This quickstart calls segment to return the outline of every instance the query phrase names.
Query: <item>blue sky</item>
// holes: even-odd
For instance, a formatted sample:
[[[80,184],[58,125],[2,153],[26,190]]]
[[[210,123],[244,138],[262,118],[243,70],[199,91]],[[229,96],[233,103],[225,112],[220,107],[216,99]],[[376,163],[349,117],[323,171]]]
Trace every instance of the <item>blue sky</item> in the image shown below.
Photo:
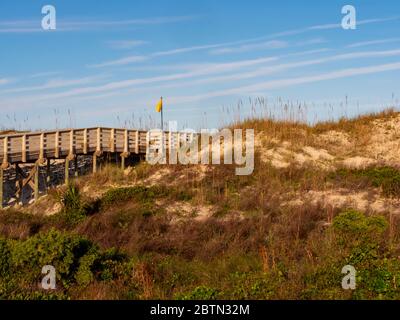
[[[155,113],[154,106],[160,96],[164,97],[165,120],[177,120],[180,126],[201,127],[218,127],[233,119],[235,112],[226,112],[242,101],[241,116],[251,115],[250,104],[261,96],[275,113],[282,113],[281,106],[287,101],[295,105],[302,103],[307,105],[307,119],[311,121],[378,110],[390,105],[399,105],[400,91],[400,1],[299,1],[295,0],[267,1],[188,0],[150,1],[100,1],[84,0],[43,1],[1,0],[0,8],[0,126],[27,129],[63,127],[156,125],[159,115]],[[347,4],[354,5],[357,15],[357,30],[345,30],[341,28],[341,8]],[[41,30],[42,7],[49,4],[56,8],[57,29],[52,31]]]

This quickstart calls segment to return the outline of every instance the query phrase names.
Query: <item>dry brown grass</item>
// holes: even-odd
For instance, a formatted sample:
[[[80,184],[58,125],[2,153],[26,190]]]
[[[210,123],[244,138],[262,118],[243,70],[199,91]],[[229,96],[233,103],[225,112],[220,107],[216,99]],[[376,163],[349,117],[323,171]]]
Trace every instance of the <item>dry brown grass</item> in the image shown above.
[[[138,288],[131,289],[135,298],[147,299],[156,298],[173,298],[200,285],[215,286],[230,293],[228,297],[245,298],[270,298],[273,291],[273,298],[302,298],[301,293],[310,277],[329,267],[329,263],[344,256],[344,252],[339,251],[330,227],[334,218],[347,207],[339,206],[321,199],[307,199],[304,194],[319,194],[340,189],[344,192],[363,191],[379,196],[379,190],[371,184],[345,176],[340,179],[329,176],[340,167],[335,165],[330,171],[306,162],[302,167],[291,162],[286,168],[277,168],[262,159],[262,152],[257,148],[254,173],[249,176],[236,176],[234,165],[210,165],[201,170],[196,166],[167,165],[152,166],[142,163],[125,174],[116,166],[106,166],[96,174],[79,178],[75,181],[82,191],[84,200],[90,202],[102,197],[109,188],[117,186],[134,186],[152,183],[170,190],[164,197],[148,200],[129,199],[99,208],[77,225],[68,226],[58,220],[32,216],[17,217],[18,213],[0,213],[0,234],[8,238],[25,238],[54,226],[82,235],[96,243],[103,249],[114,247],[120,249],[136,259],[133,278]],[[372,122],[378,119],[390,119],[399,115],[390,109],[385,112],[337,122],[328,122],[311,126],[296,122],[284,122],[265,120],[247,120],[240,127],[256,128],[256,132],[278,141],[267,141],[264,146],[270,147],[283,141],[291,141],[294,151],[303,146],[322,146],[318,135],[332,131],[344,131],[355,141],[352,151],[364,148],[373,132]],[[83,299],[116,299],[126,297],[127,291],[122,280],[108,283],[96,281],[83,290],[75,290],[73,297]],[[400,219],[393,213],[394,207],[388,207],[386,212],[378,212],[388,217],[389,229],[384,241],[396,244],[400,238]],[[212,206],[214,214],[197,221],[194,216],[180,214],[179,209],[170,211],[165,209],[177,203],[184,203],[195,211],[200,207]],[[342,293],[333,292],[332,296],[346,297]],[[366,210],[368,215],[378,214],[372,210]],[[320,297],[331,298],[329,292]],[[249,294],[259,287],[260,292]],[[299,203],[291,206],[290,201]]]

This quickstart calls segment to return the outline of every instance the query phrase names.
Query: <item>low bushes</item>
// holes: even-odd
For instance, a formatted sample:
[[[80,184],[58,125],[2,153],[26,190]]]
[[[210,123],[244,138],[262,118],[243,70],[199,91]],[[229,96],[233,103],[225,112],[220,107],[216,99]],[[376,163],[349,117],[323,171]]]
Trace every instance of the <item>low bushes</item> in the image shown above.
[[[72,286],[86,286],[94,280],[111,280],[118,275],[117,266],[125,265],[128,261],[127,257],[114,249],[103,252],[94,244],[88,240],[80,236],[52,229],[47,232],[41,232],[25,240],[0,240],[0,297],[15,298],[21,298],[28,293],[35,295],[39,292],[43,295],[43,290],[38,290],[38,286],[43,276],[41,272],[43,266],[48,265],[54,266],[57,278],[57,292],[63,293]]]
[[[348,180],[350,183],[353,182],[357,183],[364,182],[364,184],[370,185],[381,189],[384,196],[389,197],[400,197],[400,170],[392,167],[370,167],[372,168],[360,169],[345,169],[343,168],[338,170],[334,173],[330,175],[330,178],[334,178],[344,180]]]

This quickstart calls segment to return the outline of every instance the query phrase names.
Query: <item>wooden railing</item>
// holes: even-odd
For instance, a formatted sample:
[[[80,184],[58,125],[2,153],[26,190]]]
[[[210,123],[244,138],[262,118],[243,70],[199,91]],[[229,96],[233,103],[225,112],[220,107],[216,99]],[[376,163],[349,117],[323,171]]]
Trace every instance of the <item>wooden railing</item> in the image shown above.
[[[65,159],[65,183],[69,182],[70,166],[70,161],[75,160],[74,170],[76,175],[78,166],[77,155],[93,155],[93,172],[97,172],[97,157],[107,152],[120,154],[121,160],[121,168],[125,169],[125,158],[132,154],[146,154],[150,145],[159,150],[162,146],[165,150],[178,149],[184,144],[193,140],[194,134],[183,132],[164,132],[163,141],[161,132],[150,132],[146,131],[127,129],[97,127],[99,128],[67,129],[51,131],[33,132],[0,135],[0,208],[3,208],[3,194],[4,170],[10,167],[10,165],[15,165],[15,178],[16,188],[15,195],[16,199],[20,199],[23,188],[28,185],[33,189],[35,200],[39,197],[39,167],[47,163],[46,175],[48,179],[51,175],[50,159]],[[35,163],[31,167],[29,173],[24,172],[18,165],[22,163]]]
[[[127,129],[98,127],[99,128],[67,129],[51,131],[34,132],[0,135],[0,159],[1,163],[6,164],[32,162],[42,159],[54,159],[63,158],[73,155],[81,155],[108,152],[126,154],[145,154],[147,145],[147,131]],[[189,133],[165,132],[164,139],[165,147],[167,148],[171,145],[176,145],[182,141],[189,141],[191,137]]]

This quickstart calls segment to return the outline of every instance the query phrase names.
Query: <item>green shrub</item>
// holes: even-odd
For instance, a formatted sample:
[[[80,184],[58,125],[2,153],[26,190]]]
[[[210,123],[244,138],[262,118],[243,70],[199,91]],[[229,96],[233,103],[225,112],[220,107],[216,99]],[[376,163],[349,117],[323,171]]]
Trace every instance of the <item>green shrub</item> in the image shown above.
[[[5,277],[9,274],[9,266],[10,252],[7,240],[3,239],[0,238],[0,278]]]
[[[69,225],[75,225],[82,221],[86,217],[87,209],[84,202],[82,200],[80,192],[77,186],[71,183],[67,187],[66,191],[63,192],[60,197],[60,201],[62,205],[63,209],[62,208],[61,216],[65,221]]]
[[[25,240],[6,240],[0,239],[0,298],[25,299],[52,299],[65,298],[63,291],[73,286],[85,287],[93,281],[113,280],[117,277],[125,277],[127,273],[131,274],[133,265],[129,261],[126,255],[113,248],[102,252],[91,242],[77,235],[62,232],[52,229],[45,233],[41,232]],[[41,270],[44,265],[51,265],[56,268],[57,288],[60,292],[46,294],[35,291],[42,277]]]
[[[106,208],[118,203],[124,202],[132,200],[136,201],[143,205],[152,205],[155,199],[164,198],[168,197],[174,200],[186,201],[191,199],[194,195],[192,193],[186,190],[179,190],[174,188],[161,185],[157,186],[146,187],[141,185],[139,186],[129,187],[115,188],[108,190],[103,196],[100,200],[102,208]]]
[[[58,278],[66,284],[73,279],[73,276],[79,266],[81,258],[96,248],[91,242],[79,236],[60,232],[53,229],[45,233],[40,233],[23,241],[13,241],[11,253],[11,263],[14,270],[18,270],[25,275],[29,275],[31,279],[37,278],[41,273],[42,266],[47,265],[53,265],[56,269]]]
[[[362,213],[358,211],[350,209],[343,212],[334,218],[333,223],[333,228],[338,235],[341,239],[351,243],[355,241],[360,242],[360,241],[364,242],[368,241],[373,242],[377,242],[382,238],[382,234],[385,232],[388,227],[388,224],[386,220],[383,216],[373,216],[367,217]]]
[[[392,167],[375,167],[377,168],[355,169],[340,169],[335,173],[330,175],[331,178],[337,177],[342,178],[348,178],[358,180],[362,179],[369,182],[372,186],[377,187],[382,189],[382,194],[387,197],[400,197],[400,170]]]
[[[79,266],[76,273],[75,278],[76,281],[78,285],[82,286],[86,286],[90,283],[95,279],[95,275],[93,273],[94,266],[99,257],[97,249],[91,248],[90,252],[89,252],[79,259]]]
[[[192,291],[186,294],[182,294],[177,296],[176,299],[181,300],[213,300],[217,299],[218,293],[218,291],[212,288],[211,288],[204,286],[200,286],[198,287],[197,287]]]
[[[154,200],[157,195],[159,195],[158,192],[163,192],[162,188],[150,187],[149,188],[142,186],[135,186],[133,187],[115,188],[107,191],[103,196],[101,202],[102,207],[107,207],[120,202],[125,202],[131,200],[135,200],[139,202],[146,202]]]
[[[79,190],[77,186],[73,184],[68,184],[67,189],[62,196],[61,201],[65,210],[69,211],[74,210],[79,210],[81,207],[81,196]]]

